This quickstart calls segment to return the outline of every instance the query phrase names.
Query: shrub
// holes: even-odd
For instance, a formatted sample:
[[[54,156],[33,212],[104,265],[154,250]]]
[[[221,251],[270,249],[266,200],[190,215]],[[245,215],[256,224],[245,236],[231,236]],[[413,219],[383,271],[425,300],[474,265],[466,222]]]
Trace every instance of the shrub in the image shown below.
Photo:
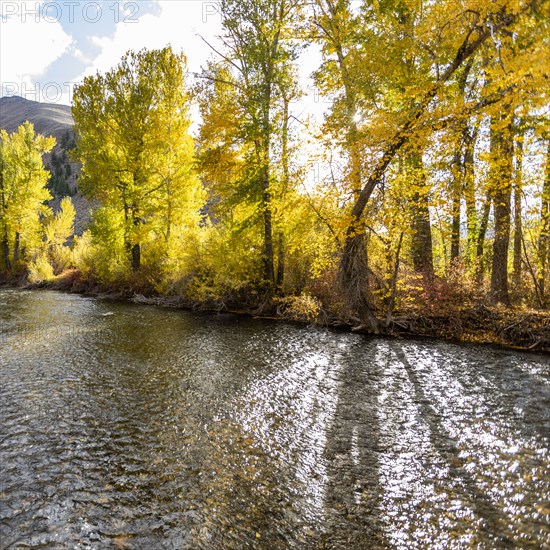
[[[50,280],[54,278],[54,272],[52,267],[48,260],[45,256],[41,254],[37,258],[37,259],[29,264],[29,281],[32,283],[39,283]]]
[[[288,296],[274,299],[277,306],[277,313],[283,318],[296,321],[307,322],[315,322],[317,319],[321,310],[321,303],[317,299],[306,293],[303,293],[297,296]]]

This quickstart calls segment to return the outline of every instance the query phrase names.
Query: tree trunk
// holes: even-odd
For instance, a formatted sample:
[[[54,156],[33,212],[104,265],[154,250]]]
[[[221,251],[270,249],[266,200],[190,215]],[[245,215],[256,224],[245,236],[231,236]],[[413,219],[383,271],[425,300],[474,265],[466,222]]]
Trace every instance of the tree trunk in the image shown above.
[[[274,289],[275,283],[274,254],[272,211],[270,184],[270,170],[271,162],[270,158],[271,138],[271,102],[273,82],[273,66],[270,62],[268,66],[264,84],[264,93],[262,109],[261,127],[262,135],[260,142],[261,179],[262,195],[262,204],[264,227],[264,249],[263,253],[264,281],[266,282],[270,292]]]
[[[263,227],[262,274],[264,283],[269,290],[272,291],[275,283],[274,258],[273,229],[271,205],[269,158],[269,136],[265,135],[265,140],[255,139],[256,158],[260,171],[259,185],[262,190],[262,198],[260,203],[260,207],[263,219]]]
[[[522,248],[523,229],[522,224],[522,208],[521,204],[522,192],[523,147],[524,130],[522,129],[517,137],[515,144],[515,156],[516,162],[514,178],[514,228],[513,251],[513,281],[514,289],[518,296],[521,296],[521,270]]]
[[[546,307],[545,283],[547,267],[549,258],[550,232],[550,139],[549,137],[547,148],[547,158],[546,169],[541,202],[541,228],[539,236],[538,247],[537,253],[539,262],[538,279],[538,284],[543,307]]]
[[[368,257],[364,230],[356,232],[354,235],[348,235],[344,247],[341,259],[339,273],[339,282],[347,297],[349,307],[356,312],[364,325],[360,328],[364,328],[369,332],[377,334],[379,331],[379,323],[372,310],[369,288],[368,265]]]
[[[281,290],[284,284],[285,268],[285,261],[284,238],[282,232],[278,234],[278,243],[277,266],[276,285],[277,289]]]
[[[467,118],[459,121],[458,132],[459,137],[453,157],[452,166],[453,181],[452,188],[452,212],[451,235],[451,245],[450,258],[451,264],[460,257],[460,240],[461,218],[461,202],[463,191],[465,187],[466,165],[466,159],[467,149],[469,145],[469,131]],[[459,76],[458,80],[460,95],[460,100],[464,101],[467,80],[473,64],[473,58],[470,58]]]
[[[283,122],[281,138],[281,149],[283,176],[283,187],[282,196],[288,192],[290,184],[289,154],[288,147],[289,119],[289,106],[290,102],[283,89]],[[285,267],[285,245],[283,232],[279,230],[277,237],[277,259],[276,288],[281,291],[284,285]]]
[[[132,265],[132,269],[135,273],[136,272],[140,269],[141,265],[141,245],[136,243],[132,246],[131,251]]]
[[[139,216],[137,215],[135,210],[125,205],[124,209],[126,222],[125,227],[124,243],[130,259],[131,268],[133,272],[137,272],[141,266],[141,244],[133,242],[133,240],[127,229],[130,218],[134,228],[137,228],[140,224]]]
[[[492,198],[490,189],[488,190],[484,201],[476,241],[476,254],[475,258],[476,280],[478,284],[482,284],[485,272],[484,249],[485,241],[489,220]]]
[[[16,231],[14,243],[13,260],[13,265],[16,266],[19,261],[20,257],[20,233]]]
[[[11,268],[9,245],[8,236],[6,235],[5,234],[2,240],[2,258],[4,270],[5,269],[9,271]]]
[[[368,332],[379,333],[380,325],[372,310],[372,301],[369,289],[368,253],[364,227],[360,224],[355,229],[357,233],[347,238],[344,247],[339,272],[340,285],[347,298],[350,309],[356,312],[362,322],[362,326],[357,328],[365,328]],[[346,122],[347,128],[346,147],[349,158],[349,183],[355,200],[359,199],[363,186],[361,152],[359,141],[359,131],[356,119],[357,111],[357,99],[353,81],[348,70],[342,44],[339,34],[335,34],[336,43],[334,44],[345,94]]]
[[[268,174],[269,173],[267,167],[265,169],[266,175],[262,184],[264,189],[263,196],[264,239],[264,251],[263,255],[264,273],[264,280],[271,286],[273,286],[275,282],[274,265],[274,256],[273,235],[272,224],[271,201],[271,196],[269,191]]]
[[[421,153],[415,152],[410,154],[407,160],[407,165],[412,171],[413,176],[416,180],[416,185],[417,189],[413,195],[413,223],[412,250],[413,266],[415,271],[424,275],[429,279],[432,279],[434,274],[433,260],[432,237],[431,226],[429,212],[429,199],[426,187],[426,180]]]
[[[462,182],[460,164],[460,153],[456,152],[453,159],[453,173],[452,196],[452,211],[451,234],[451,240],[450,259],[452,265],[460,256],[460,229],[461,221],[460,217],[462,188]]]
[[[475,153],[475,145],[478,130],[476,125],[472,127],[466,126],[464,134],[464,159],[463,163],[464,194],[466,205],[467,231],[467,263],[471,269],[475,264],[476,250],[479,235],[477,211],[476,206],[474,161]]]
[[[399,237],[397,248],[395,255],[395,260],[393,268],[387,270],[389,271],[387,280],[388,282],[389,297],[387,303],[385,325],[387,328],[390,324],[392,314],[395,306],[397,293],[397,281],[399,273],[400,255],[404,234],[402,231]],[[386,251],[388,262],[391,263],[391,250]]]
[[[508,258],[510,235],[511,201],[513,154],[513,140],[512,123],[505,111],[498,120],[493,119],[491,123],[491,168],[492,176],[490,184],[493,190],[494,210],[495,221],[491,278],[490,298],[492,303],[499,303],[510,305],[508,285]],[[505,105],[502,110],[506,111]]]
[[[141,265],[141,247],[140,243],[133,243],[131,251],[132,269],[135,273],[140,269]],[[136,229],[141,223],[140,218],[134,210],[132,214],[133,218],[133,224]]]

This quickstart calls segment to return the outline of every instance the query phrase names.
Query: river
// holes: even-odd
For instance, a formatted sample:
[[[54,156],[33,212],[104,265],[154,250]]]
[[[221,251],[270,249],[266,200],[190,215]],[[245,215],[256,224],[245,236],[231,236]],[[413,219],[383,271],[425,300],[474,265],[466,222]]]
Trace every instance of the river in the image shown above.
[[[208,315],[107,301],[47,291],[0,290],[0,548],[9,548],[325,548],[550,548],[550,357],[434,341],[386,339],[227,315]]]

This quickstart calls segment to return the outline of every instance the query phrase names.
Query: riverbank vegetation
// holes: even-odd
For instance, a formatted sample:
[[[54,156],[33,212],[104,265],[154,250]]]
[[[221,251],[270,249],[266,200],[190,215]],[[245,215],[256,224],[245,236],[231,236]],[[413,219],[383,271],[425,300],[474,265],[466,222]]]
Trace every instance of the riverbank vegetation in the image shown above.
[[[65,287],[113,289],[125,295],[170,296],[185,304],[220,310],[237,309],[309,321],[341,322],[371,333],[413,332],[475,340],[499,340],[525,347],[549,348],[550,318],[543,312],[550,304],[550,120],[549,116],[550,2],[544,0],[460,2],[381,1],[317,0],[307,5],[289,0],[220,0],[223,34],[213,48],[212,59],[198,76],[187,77],[185,56],[169,49],[128,53],[112,71],[86,78],[75,92],[73,110],[76,135],[75,157],[82,165],[78,188],[96,203],[90,229],[72,239],[70,198],[55,216],[45,205],[47,175],[38,160],[52,145],[50,139],[34,135],[31,124],[0,138],[2,269],[6,281],[26,272],[32,281],[60,279]],[[299,72],[308,49],[317,51],[315,102],[324,97],[325,113],[321,122],[302,114],[308,99]],[[194,137],[191,131],[191,109],[200,110],[200,125]]]

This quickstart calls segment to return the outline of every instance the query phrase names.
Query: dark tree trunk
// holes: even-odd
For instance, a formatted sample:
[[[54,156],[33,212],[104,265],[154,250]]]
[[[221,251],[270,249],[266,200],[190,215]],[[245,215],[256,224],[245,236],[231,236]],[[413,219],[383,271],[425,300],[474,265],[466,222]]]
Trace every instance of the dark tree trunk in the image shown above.
[[[412,248],[413,267],[415,271],[421,273],[430,279],[433,278],[434,273],[433,262],[432,237],[431,226],[429,212],[429,198],[426,189],[426,181],[422,159],[420,153],[411,153],[407,160],[408,167],[412,169],[416,179],[416,186],[420,189],[413,194],[413,225]]]
[[[132,246],[131,250],[132,270],[135,272],[139,270],[141,266],[141,245],[136,243]]]
[[[503,113],[498,120],[493,120],[491,126],[491,170],[493,174],[491,181],[491,186],[493,190],[494,212],[495,221],[491,278],[491,285],[490,298],[493,303],[499,303],[510,305],[508,285],[508,257],[510,237],[511,202],[513,155],[513,138],[512,125],[507,113]]]
[[[547,148],[547,158],[546,169],[541,202],[541,226],[538,244],[538,258],[539,262],[538,279],[538,283],[542,306],[546,308],[545,283],[547,268],[549,257],[550,235],[550,139],[549,137]]]
[[[466,126],[464,137],[464,159],[463,163],[464,194],[466,206],[467,232],[467,261],[470,268],[475,257],[478,237],[478,226],[475,191],[475,167],[474,163],[475,145],[478,130],[476,126],[472,127]]]
[[[141,244],[132,242],[131,235],[126,228],[124,238],[124,242],[130,261],[131,268],[133,272],[137,272],[141,266]],[[125,205],[124,210],[126,223],[124,227],[128,228],[128,221],[131,220],[133,226],[137,228],[141,224],[139,217],[134,209]]]
[[[289,120],[289,100],[283,92],[283,124],[281,138],[281,149],[283,176],[283,195],[288,192],[290,185],[289,153],[288,148]],[[285,241],[283,232],[279,230],[277,237],[277,259],[276,288],[281,291],[284,285],[285,269]]]
[[[475,260],[476,270],[476,280],[478,284],[482,284],[485,272],[484,248],[489,219],[491,206],[491,193],[489,189],[484,201],[481,218],[476,239],[476,256]]]
[[[9,243],[7,235],[5,235],[2,240],[2,256],[3,266],[6,270],[10,270],[11,268],[10,254],[9,247]]]
[[[272,224],[271,201],[271,196],[267,186],[264,185],[263,202],[264,234],[264,251],[263,255],[264,273],[264,279],[271,288],[275,284],[274,261],[274,254],[273,237]]]
[[[270,293],[275,288],[274,248],[273,235],[272,206],[270,187],[270,174],[271,122],[271,102],[273,81],[272,76],[273,66],[269,65],[266,76],[264,92],[264,102],[262,108],[263,112],[261,122],[262,138],[256,142],[258,157],[260,162],[261,176],[262,202],[261,206],[263,214],[263,238],[264,242],[263,257],[263,277]]]
[[[340,285],[347,297],[349,307],[356,312],[363,324],[361,328],[365,328],[369,332],[374,333],[378,333],[380,329],[379,323],[373,312],[371,298],[369,288],[368,265],[368,257],[364,231],[359,231],[354,234],[347,237],[341,259],[339,273]]]
[[[521,204],[522,192],[523,147],[524,130],[521,130],[515,142],[515,156],[516,162],[514,178],[514,228],[513,251],[513,279],[514,290],[518,296],[521,296],[521,270],[522,248],[523,233],[522,220],[522,208]]]
[[[141,265],[141,245],[138,243],[133,243],[131,251],[131,256],[132,269],[135,273],[140,269]],[[135,211],[133,213],[133,224],[136,228],[142,223],[139,217]]]
[[[14,243],[13,260],[13,265],[16,266],[19,261],[20,257],[20,233],[16,231]]]
[[[281,290],[284,284],[285,268],[285,258],[284,241],[284,237],[282,233],[279,233],[278,238],[277,268],[276,285],[277,289]]]
[[[460,227],[461,223],[460,212],[462,188],[462,184],[459,165],[460,159],[457,154],[453,160],[454,168],[453,166],[454,171],[452,191],[452,212],[451,235],[451,241],[450,258],[452,264],[454,260],[460,257]]]

